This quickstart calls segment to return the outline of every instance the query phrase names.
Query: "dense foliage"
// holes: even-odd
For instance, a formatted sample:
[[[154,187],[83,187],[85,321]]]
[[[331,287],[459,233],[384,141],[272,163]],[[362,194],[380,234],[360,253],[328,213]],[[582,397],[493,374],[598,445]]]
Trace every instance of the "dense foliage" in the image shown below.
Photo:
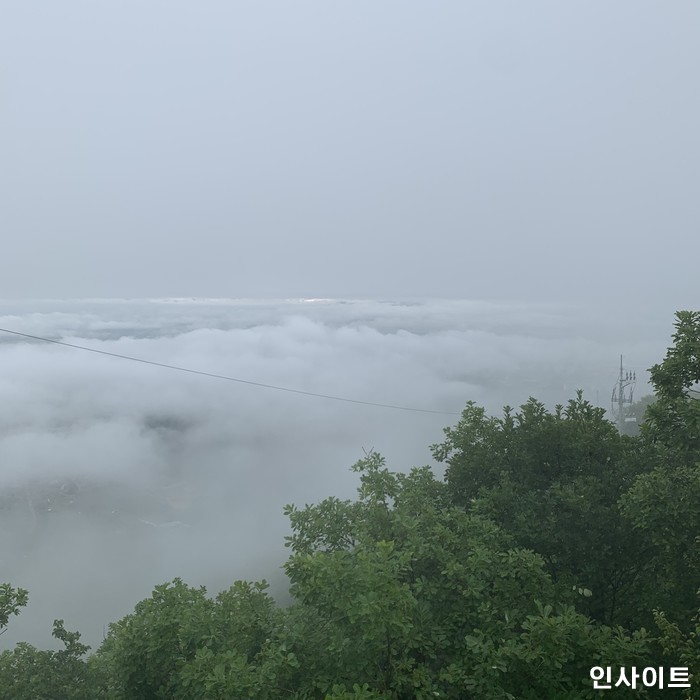
[[[28,592],[20,588],[14,588],[6,583],[0,585],[0,634],[2,634],[7,627],[10,617],[18,615],[22,607],[26,606],[28,599]]]
[[[441,480],[426,466],[406,473],[390,471],[379,453],[369,453],[353,467],[360,479],[355,501],[332,498],[301,509],[288,505],[290,555],[284,567],[291,586],[292,604],[278,607],[263,583],[238,582],[213,598],[178,579],[158,587],[127,616],[112,625],[106,640],[93,655],[57,620],[53,632],[66,648],[52,653],[23,644],[0,655],[0,698],[147,700],[327,698],[332,700],[370,698],[580,699],[597,697],[589,675],[591,666],[686,666],[700,679],[700,621],[696,593],[700,580],[700,406],[688,392],[700,379],[700,313],[682,311],[667,359],[651,370],[656,395],[640,437],[620,436],[603,414],[580,396],[551,412],[533,398],[518,410],[505,409],[502,417],[492,417],[471,402],[432,453],[447,468]],[[26,604],[26,591],[0,586],[0,629]],[[693,697],[694,689],[658,691],[650,688],[633,693],[647,697]]]

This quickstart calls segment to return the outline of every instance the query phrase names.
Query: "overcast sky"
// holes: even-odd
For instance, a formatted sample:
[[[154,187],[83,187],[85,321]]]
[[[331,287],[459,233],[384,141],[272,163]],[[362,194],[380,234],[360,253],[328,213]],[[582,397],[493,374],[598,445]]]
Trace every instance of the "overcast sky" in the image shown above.
[[[695,0],[657,1],[370,2],[122,0],[118,2],[5,0],[0,7],[0,217],[3,267],[0,297],[128,297],[190,295],[217,297],[408,297],[515,298],[527,300],[663,300],[670,309],[695,305],[700,175],[699,5]]]

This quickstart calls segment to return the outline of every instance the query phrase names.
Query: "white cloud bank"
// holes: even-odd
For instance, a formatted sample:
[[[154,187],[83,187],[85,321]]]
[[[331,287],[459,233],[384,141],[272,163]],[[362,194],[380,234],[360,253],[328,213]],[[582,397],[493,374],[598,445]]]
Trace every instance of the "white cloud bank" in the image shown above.
[[[37,343],[0,333],[0,580],[29,588],[31,604],[0,639],[3,648],[23,639],[46,647],[53,617],[64,617],[69,628],[79,628],[89,643],[99,644],[105,625],[126,613],[157,584],[176,576],[218,591],[237,578],[268,577],[282,596],[286,590],[279,569],[285,558],[283,504],[312,502],[328,495],[353,496],[356,480],[347,468],[372,446],[386,455],[393,469],[431,462],[428,446],[442,438],[441,428],[456,422],[457,416],[404,412],[321,399],[183,373],[53,345]],[[621,351],[641,379],[645,368],[662,358],[671,330],[670,314],[619,318],[590,309],[480,302],[256,301],[208,300],[94,301],[72,302],[0,302],[0,327],[150,360],[281,386],[361,400],[458,413],[470,398],[496,413],[503,404],[518,405],[534,394],[551,405],[568,400],[580,386],[591,401],[607,405]]]

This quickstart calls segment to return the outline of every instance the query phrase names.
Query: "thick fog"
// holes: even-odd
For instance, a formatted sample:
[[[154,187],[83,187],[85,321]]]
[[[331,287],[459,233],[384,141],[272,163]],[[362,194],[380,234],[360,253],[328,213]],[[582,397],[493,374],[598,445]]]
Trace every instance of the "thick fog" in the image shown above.
[[[474,400],[496,413],[505,404],[518,405],[533,393],[551,406],[571,398],[579,386],[590,400],[607,408],[622,351],[626,366],[638,372],[640,397],[646,390],[644,369],[661,359],[671,332],[671,315],[635,314],[618,315],[601,309],[556,305],[446,301],[440,302],[149,300],[141,301],[1,302],[0,327],[115,353],[298,390],[447,413],[420,413],[345,403],[205,377],[0,334],[0,553],[0,579],[30,589],[31,604],[0,639],[3,648],[21,639],[48,646],[52,619],[61,617],[94,645],[101,640],[105,625],[130,611],[155,585],[177,576],[217,592],[237,578],[267,578],[282,601],[287,590],[280,569],[286,555],[282,540],[289,531],[281,510],[286,503],[301,505],[329,496],[352,497],[357,480],[348,468],[371,447],[383,453],[393,469],[431,463],[429,445],[442,439],[441,428],[455,423],[466,400]]]

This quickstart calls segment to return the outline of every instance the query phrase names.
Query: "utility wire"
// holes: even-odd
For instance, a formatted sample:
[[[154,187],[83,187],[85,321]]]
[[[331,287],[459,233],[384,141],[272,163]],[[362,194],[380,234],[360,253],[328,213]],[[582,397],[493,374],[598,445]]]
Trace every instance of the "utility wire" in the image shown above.
[[[444,415],[460,416],[460,413],[411,407],[367,401],[313,392],[258,382],[183,367],[97,349],[57,340],[33,335],[4,328],[0,328],[1,332],[33,340],[62,346],[154,366],[248,385],[290,393],[361,405],[404,411]]]

